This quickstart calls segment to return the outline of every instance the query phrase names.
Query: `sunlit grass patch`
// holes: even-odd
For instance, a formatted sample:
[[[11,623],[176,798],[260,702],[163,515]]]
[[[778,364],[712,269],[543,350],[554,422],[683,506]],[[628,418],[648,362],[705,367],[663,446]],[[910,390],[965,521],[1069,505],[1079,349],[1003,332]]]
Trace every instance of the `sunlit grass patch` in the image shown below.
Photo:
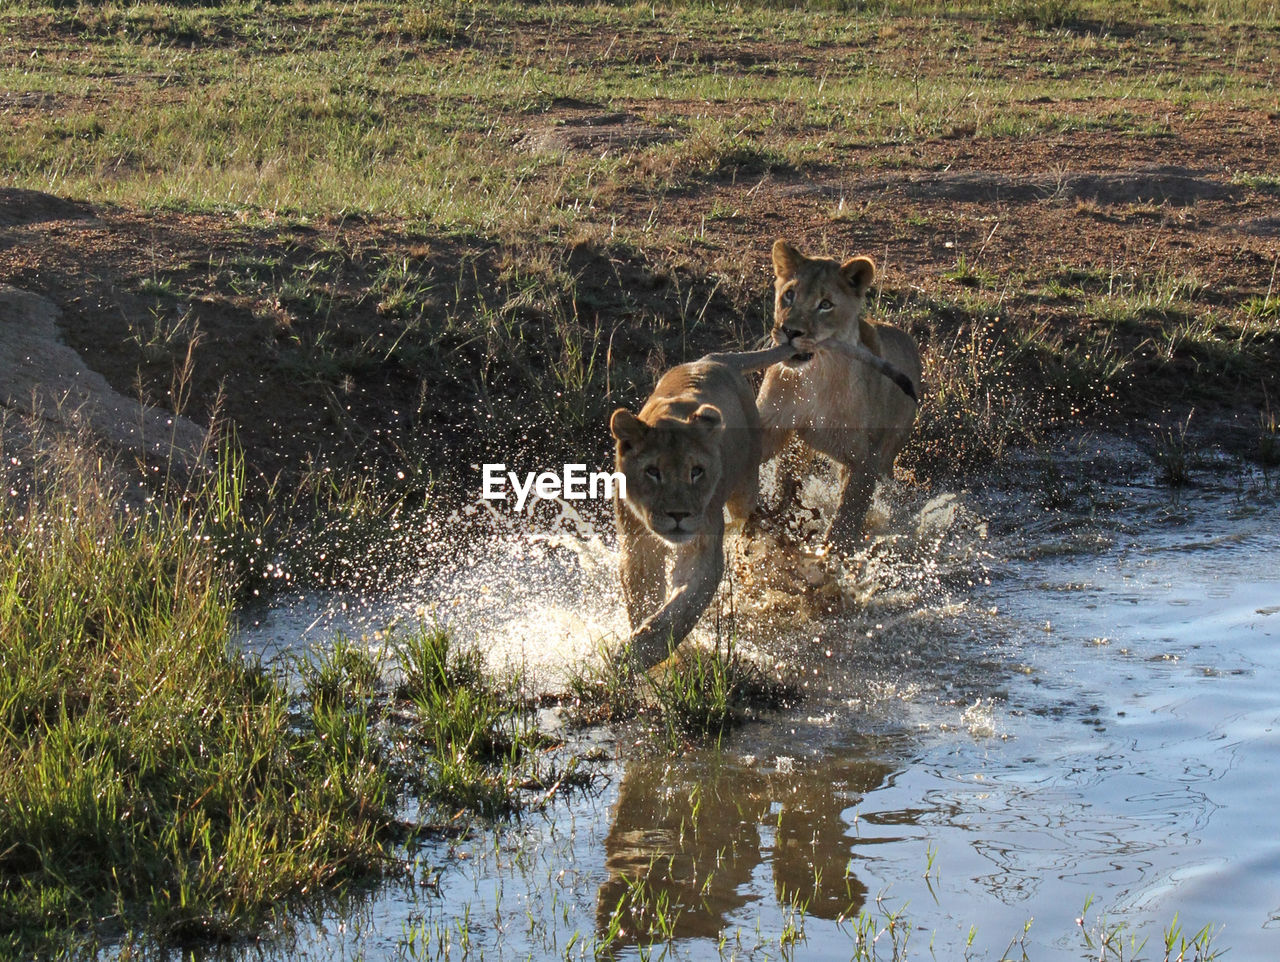
[[[705,47],[727,41],[711,7],[687,5],[668,12],[694,42],[654,55],[645,33],[654,18],[629,5],[401,4],[145,4],[66,7],[25,1],[8,12],[4,27],[16,36],[35,30],[45,57],[0,63],[0,88],[48,91],[51,105],[9,130],[2,165],[11,182],[97,201],[270,215],[360,212],[414,218],[447,230],[562,229],[596,218],[627,191],[684,189],[698,181],[785,176],[832,160],[847,131],[886,142],[908,143],[934,136],[1010,137],[1090,127],[1141,132],[1150,121],[1140,114],[1067,112],[1038,105],[1081,99],[1174,98],[1193,80],[1161,71],[1117,70],[1119,42],[1104,25],[1156,17],[1203,40],[1237,20],[1275,21],[1275,10],[1260,3],[1215,4],[1184,26],[1185,11],[1071,0],[1014,0],[1001,4],[874,4],[859,10],[749,6],[738,12],[735,43],[749,55],[728,70]],[[539,117],[570,102],[612,111],[637,100],[650,100],[668,138],[604,150],[532,150],[524,138]],[[1012,76],[990,57],[982,25],[994,19],[1028,45],[1051,50],[1027,76]],[[922,60],[917,50],[941,36],[982,52],[971,75],[953,77]],[[765,43],[788,38],[807,49],[837,51],[821,74],[751,53]],[[1266,102],[1265,88],[1214,78],[1204,94]],[[120,90],[76,62],[83,42],[119,76],[132,80]],[[879,34],[875,58],[848,49],[850,32]],[[1269,191],[1264,174],[1238,174],[1244,185]],[[735,103],[732,117],[687,105]],[[610,30],[619,40],[599,50],[593,38]],[[899,16],[906,33],[882,22]]]
[[[1247,299],[1242,306],[1243,311],[1251,318],[1274,323],[1280,320],[1280,296],[1270,293],[1263,295],[1255,295]]]
[[[501,681],[487,673],[478,650],[460,647],[444,627],[423,625],[412,631],[399,633],[392,644],[403,677],[395,695],[409,713],[407,778],[414,791],[429,805],[462,806],[487,816],[507,815],[546,801],[563,786],[580,784],[591,777],[578,769],[577,758],[550,757],[545,751],[560,744],[542,734],[534,722],[531,704],[521,695],[517,678]]]
[[[382,685],[382,670],[377,657],[365,646],[340,634],[318,654],[314,661],[303,663],[300,673],[304,692],[312,704],[319,709],[329,709],[369,703]]]
[[[999,279],[994,272],[971,261],[962,253],[957,259],[955,266],[951,269],[942,273],[942,277],[968,287],[975,287],[987,289],[995,287]]]
[[[1196,275],[1162,271],[1143,276],[1132,271],[1118,272],[1113,271],[1091,285],[1084,308],[1088,316],[1116,328],[1134,329],[1149,325],[1187,320],[1200,310],[1198,299],[1209,289],[1209,285]]]
[[[651,674],[654,695],[667,743],[672,750],[678,750],[689,738],[718,740],[730,729],[746,720],[757,708],[778,704],[784,694],[779,687],[766,679],[758,665],[743,656],[730,638],[710,649],[687,642],[665,663]]]
[[[0,928],[10,952],[51,951],[117,931],[142,930],[166,940],[230,937],[253,931],[302,894],[385,871],[385,831],[392,797],[378,744],[359,715],[336,705],[299,718],[282,683],[228,647],[231,593],[218,554],[218,520],[239,516],[232,485],[202,487],[177,502],[158,502],[144,513],[121,514],[121,490],[102,474],[92,455],[58,447],[36,458],[0,509],[0,761]]]
[[[1232,175],[1231,183],[1246,187],[1250,189],[1274,195],[1280,195],[1280,175],[1263,173],[1240,171]]]
[[[1212,315],[1203,315],[1167,325],[1154,338],[1158,357],[1167,363],[1183,357],[1204,368],[1205,372],[1228,375],[1247,373],[1253,366],[1255,352],[1248,332],[1235,330]]]

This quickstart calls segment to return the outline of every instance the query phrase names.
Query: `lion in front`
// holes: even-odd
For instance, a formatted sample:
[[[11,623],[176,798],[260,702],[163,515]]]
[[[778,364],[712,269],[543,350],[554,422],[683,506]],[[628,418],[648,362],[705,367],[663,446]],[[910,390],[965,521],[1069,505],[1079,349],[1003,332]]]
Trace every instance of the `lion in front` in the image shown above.
[[[762,431],[752,391],[742,373],[795,355],[789,346],[752,353],[713,355],[671,369],[661,378],[638,416],[621,407],[611,416],[610,429],[616,441],[616,469],[626,477],[626,498],[614,496],[620,547],[620,577],[630,625],[632,659],[643,671],[663,660],[692,629],[718,589],[724,566],[725,507],[734,522],[745,522],[756,506]],[[667,584],[667,563],[670,552],[675,552],[670,591]]]
[[[847,550],[858,544],[877,478],[890,474],[895,459],[908,438],[915,417],[922,371],[919,349],[908,333],[890,325],[870,323],[864,316],[867,294],[876,276],[873,260],[859,256],[846,261],[807,257],[780,239],[771,251],[775,273],[775,321],[771,338],[779,346],[797,343],[807,351],[769,367],[756,400],[763,428],[762,461],[776,457],[794,437],[840,464],[842,481],[838,505],[825,537],[831,546]]]

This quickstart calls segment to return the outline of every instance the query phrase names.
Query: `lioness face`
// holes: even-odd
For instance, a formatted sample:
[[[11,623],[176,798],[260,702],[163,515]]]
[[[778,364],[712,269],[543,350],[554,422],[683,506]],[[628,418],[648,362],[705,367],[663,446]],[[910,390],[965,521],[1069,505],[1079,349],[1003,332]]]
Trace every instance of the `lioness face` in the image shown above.
[[[617,440],[616,465],[626,478],[626,504],[655,534],[672,544],[682,544],[697,536],[706,526],[708,507],[721,477],[720,438],[723,432],[719,409],[704,404],[687,421],[664,417],[651,426],[623,409],[616,411],[611,420],[611,431]]]
[[[869,257],[857,257],[840,264],[831,259],[806,257],[786,242],[779,240],[774,245],[772,255],[775,272],[775,317],[772,337],[775,344],[784,345],[802,337],[818,342],[832,338],[852,341],[858,338],[858,321],[865,307],[867,293],[875,277],[875,264]],[[802,354],[781,363],[792,368],[800,367],[812,360],[813,354]]]

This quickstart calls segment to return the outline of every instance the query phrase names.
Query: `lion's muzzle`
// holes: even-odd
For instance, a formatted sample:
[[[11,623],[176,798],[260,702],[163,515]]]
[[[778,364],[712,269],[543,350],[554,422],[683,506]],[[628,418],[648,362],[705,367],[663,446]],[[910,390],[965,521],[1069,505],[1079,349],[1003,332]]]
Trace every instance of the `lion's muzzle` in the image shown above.
[[[773,329],[773,341],[779,346],[790,344],[798,338],[806,336],[805,332],[799,329],[779,326]],[[794,369],[800,368],[813,359],[814,355],[811,351],[797,354],[781,362],[786,367]]]

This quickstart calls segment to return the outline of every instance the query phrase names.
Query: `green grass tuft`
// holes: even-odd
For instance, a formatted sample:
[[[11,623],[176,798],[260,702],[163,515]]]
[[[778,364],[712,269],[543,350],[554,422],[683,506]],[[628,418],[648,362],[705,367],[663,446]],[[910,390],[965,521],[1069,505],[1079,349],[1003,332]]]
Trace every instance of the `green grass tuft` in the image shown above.
[[[314,663],[305,664],[301,672],[305,693],[312,704],[326,709],[367,703],[374,697],[381,685],[381,670],[376,658],[368,649],[340,634],[325,648],[320,651]]]
[[[1191,468],[1196,456],[1195,440],[1188,435],[1192,415],[1190,413],[1185,420],[1172,427],[1160,429],[1155,433],[1154,440],[1153,458],[1162,481],[1171,488],[1183,487],[1189,484],[1191,479]]]
[[[431,803],[462,806],[488,816],[509,814],[527,806],[526,790],[542,788],[558,783],[576,763],[571,759],[565,771],[543,771],[538,751],[549,744],[533,723],[529,708],[518,696],[515,682],[503,686],[486,674],[479,652],[459,648],[445,628],[424,626],[399,638],[395,647],[404,678],[397,696],[409,705],[414,719],[420,763],[412,777],[418,792]]]
[[[755,708],[778,703],[781,697],[780,689],[764,679],[758,667],[739,653],[731,640],[707,650],[687,642],[655,675],[652,684],[668,746],[673,751],[679,751],[690,738],[719,740],[728,730],[748,719]]]
[[[283,685],[229,647],[231,596],[207,519],[238,517],[238,505],[220,500],[238,488],[213,481],[174,504],[159,502],[141,514],[122,511],[119,490],[101,473],[92,456],[60,449],[36,456],[30,471],[9,480],[19,494],[0,503],[0,814],[0,945],[14,955],[53,953],[120,931],[144,931],[166,942],[233,937],[254,931],[297,896],[385,870],[384,833],[393,799],[379,749],[361,711],[319,702],[310,716],[294,712]]]
[[[636,672],[628,650],[624,647],[620,650],[602,650],[599,659],[585,662],[575,668],[568,678],[567,694],[572,715],[579,724],[593,724],[624,721],[638,716],[645,707],[641,678]]]

